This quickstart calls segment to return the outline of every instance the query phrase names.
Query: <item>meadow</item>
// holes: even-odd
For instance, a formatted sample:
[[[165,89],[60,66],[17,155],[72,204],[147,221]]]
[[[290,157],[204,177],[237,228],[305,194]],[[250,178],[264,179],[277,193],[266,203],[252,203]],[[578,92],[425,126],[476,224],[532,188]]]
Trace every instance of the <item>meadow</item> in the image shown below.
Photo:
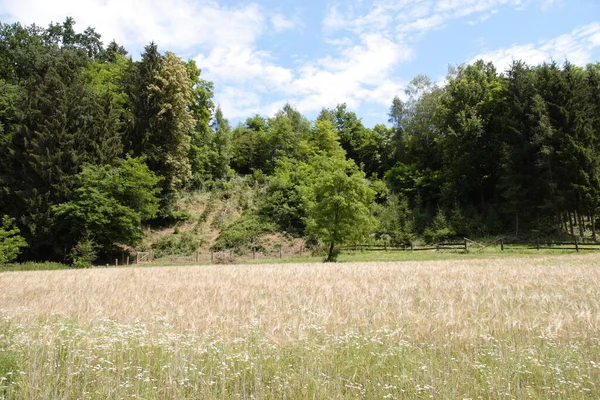
[[[516,255],[509,256],[398,262],[372,262],[196,266],[7,272],[0,274],[0,399],[237,399],[339,399],[353,398],[394,399],[430,398],[473,399],[554,398],[600,398],[600,254]]]

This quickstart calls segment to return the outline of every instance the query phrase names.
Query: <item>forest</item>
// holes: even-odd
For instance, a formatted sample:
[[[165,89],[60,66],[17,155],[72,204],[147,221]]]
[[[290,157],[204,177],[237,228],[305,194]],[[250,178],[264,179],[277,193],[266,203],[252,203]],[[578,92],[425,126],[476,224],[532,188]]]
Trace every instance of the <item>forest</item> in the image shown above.
[[[116,41],[105,45],[93,27],[78,31],[72,18],[45,27],[0,23],[0,262],[53,260],[85,267],[119,249],[137,249],[151,229],[176,225],[179,221],[202,218],[187,211],[180,200],[190,193],[226,193],[233,186],[255,193],[235,218],[222,225],[211,248],[241,251],[254,248],[260,235],[276,232],[305,239],[311,245],[325,249],[328,260],[334,260],[339,245],[380,241],[398,244],[462,237],[480,238],[503,235],[518,238],[570,236],[595,240],[600,201],[600,62],[581,67],[565,61],[532,66],[517,60],[504,72],[482,61],[450,68],[444,84],[436,84],[425,76],[418,76],[391,101],[388,117],[372,128],[364,126],[360,118],[344,104],[322,110],[313,122],[289,104],[272,116],[255,115],[232,127],[213,98],[213,83],[202,79],[201,67],[149,43],[137,61]],[[191,248],[201,246],[192,239]]]

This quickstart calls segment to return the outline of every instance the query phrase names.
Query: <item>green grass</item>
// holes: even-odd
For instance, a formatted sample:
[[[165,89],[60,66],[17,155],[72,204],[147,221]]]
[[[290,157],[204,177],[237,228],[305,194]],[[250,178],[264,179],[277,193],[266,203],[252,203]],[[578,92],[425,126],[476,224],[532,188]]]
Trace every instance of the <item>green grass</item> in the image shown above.
[[[525,248],[509,249],[502,251],[498,248],[487,248],[482,250],[472,249],[466,252],[462,250],[420,251],[356,251],[346,250],[342,251],[338,257],[338,262],[387,262],[451,260],[464,259],[476,259],[505,258],[519,256],[525,257],[548,256],[566,256],[572,254],[578,254],[573,250],[550,250],[546,249],[534,250]],[[325,255],[311,255],[307,256],[283,257],[284,258],[274,257],[262,258],[254,260],[250,258],[246,257],[236,259],[236,263],[241,264],[281,264],[296,263],[300,262],[305,263],[321,263],[325,259]],[[167,262],[161,265],[172,265]]]
[[[63,321],[26,328],[17,325],[7,326],[6,318],[0,329],[0,347],[11,349],[8,369],[0,370],[4,397],[8,399],[118,399],[127,398],[150,399],[220,399],[225,398],[306,399],[424,399],[428,398],[467,399],[558,398],[573,399],[596,398],[600,396],[600,338],[561,339],[545,331],[528,332],[526,336],[484,337],[471,341],[452,336],[443,341],[430,343],[414,340],[401,329],[366,332],[357,329],[331,335],[317,327],[309,327],[298,340],[277,343],[249,325],[246,335],[230,339],[174,333],[169,326],[122,325],[109,321],[83,328]],[[10,335],[13,341],[4,339]]]
[[[30,271],[51,270],[56,270],[67,269],[70,267],[65,264],[53,262],[43,262],[39,263],[35,262],[26,262],[24,263],[16,263],[10,264],[0,265],[0,272]]]
[[[360,251],[345,250],[340,253],[337,261],[341,263],[354,262],[397,262],[475,259],[506,258],[518,256],[523,257],[550,256],[565,256],[577,254],[574,250],[550,250],[546,249],[534,250],[523,247],[508,249],[502,251],[498,248],[488,248],[481,250],[473,249],[467,252],[462,250],[422,251]],[[316,255],[306,250],[305,255],[285,256],[281,258],[275,256],[252,259],[252,255],[235,256],[232,264],[248,264],[252,265],[273,264],[316,263],[323,263],[326,255]],[[182,266],[193,265],[211,265],[210,260],[203,258],[198,264],[193,257],[189,257],[184,260],[177,261],[177,257],[167,257],[136,265],[146,267]]]
[[[516,255],[526,257],[533,257],[542,255],[549,256],[559,256],[573,254],[577,254],[574,250],[548,249],[535,250],[523,247],[514,247],[501,252],[499,248],[492,247],[481,250],[473,248],[467,252],[460,250],[424,251],[356,251],[346,250],[340,253],[337,262],[347,262],[424,261],[512,257]],[[253,259],[251,255],[247,255],[240,257],[235,257],[234,264],[276,264],[305,263],[320,263],[324,261],[325,255],[314,255],[307,251],[305,256],[285,256],[281,258],[276,256]],[[19,263],[0,265],[0,272],[53,270],[70,269],[68,265],[60,263],[48,262],[39,263],[29,262],[25,263]],[[136,266],[151,267],[195,265],[211,265],[210,260],[204,259],[196,263],[194,257],[189,257],[184,260],[174,261],[174,257],[165,257],[151,262],[139,264],[131,264]],[[113,263],[108,266],[113,267]]]

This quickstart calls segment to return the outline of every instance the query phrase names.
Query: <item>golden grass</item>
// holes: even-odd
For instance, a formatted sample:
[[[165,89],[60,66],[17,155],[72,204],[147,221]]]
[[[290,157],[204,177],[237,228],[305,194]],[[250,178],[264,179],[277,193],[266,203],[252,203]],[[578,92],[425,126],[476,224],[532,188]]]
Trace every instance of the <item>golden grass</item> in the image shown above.
[[[296,264],[70,270],[0,273],[0,399],[73,398],[142,398],[147,399],[192,398],[599,398],[600,391],[600,254],[392,263]]]
[[[101,269],[28,272],[0,274],[0,307],[5,315],[37,318],[58,314],[85,324],[104,318],[125,322],[140,321],[149,322],[158,317],[165,318],[180,330],[215,331],[221,334],[235,334],[242,325],[257,324],[269,335],[278,338],[293,336],[304,326],[318,325],[333,333],[349,329],[374,330],[384,327],[404,327],[418,337],[435,336],[446,333],[468,337],[519,330],[544,329],[563,334],[600,331],[600,255],[572,255],[523,259],[518,258],[424,262],[272,265]]]

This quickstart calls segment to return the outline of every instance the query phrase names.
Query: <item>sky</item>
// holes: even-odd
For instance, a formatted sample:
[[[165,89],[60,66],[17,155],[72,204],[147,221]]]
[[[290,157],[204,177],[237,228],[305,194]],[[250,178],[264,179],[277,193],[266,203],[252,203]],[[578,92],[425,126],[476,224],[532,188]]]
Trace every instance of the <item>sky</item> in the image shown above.
[[[562,63],[566,60],[579,65],[600,61],[600,0],[343,0],[263,0],[245,1],[219,0],[0,0],[0,21],[46,26],[51,22],[62,22],[68,15],[74,18],[80,31],[91,25],[101,34],[105,44],[114,39],[138,59],[145,45],[154,40],[161,52],[172,51],[184,59],[195,59],[202,72],[202,78],[215,83],[215,101],[234,125],[256,114],[272,116],[288,102],[312,120],[323,107],[331,108],[345,102],[349,110],[356,112],[366,126],[387,122],[387,114],[394,96],[404,97],[404,87],[417,75],[424,74],[437,82],[443,82],[449,67],[482,59],[493,62],[499,71],[504,71],[513,60],[523,60],[533,65],[552,60]]]

